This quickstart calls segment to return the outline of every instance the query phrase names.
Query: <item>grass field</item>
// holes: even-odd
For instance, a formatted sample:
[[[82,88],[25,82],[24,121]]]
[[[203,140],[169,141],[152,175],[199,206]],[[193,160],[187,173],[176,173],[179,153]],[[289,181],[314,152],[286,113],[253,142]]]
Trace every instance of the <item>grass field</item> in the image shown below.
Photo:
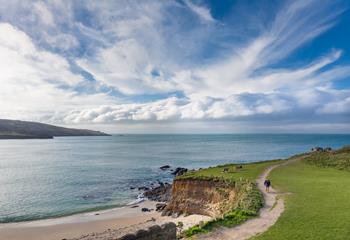
[[[265,168],[269,166],[274,165],[283,160],[272,160],[268,161],[246,164],[232,164],[217,166],[199,170],[191,172],[176,178],[187,179],[185,178],[203,179],[222,178],[230,180],[234,180],[245,179],[253,181],[260,175]],[[242,166],[242,169],[236,169],[236,166]],[[226,167],[229,170],[226,173],[223,171]]]
[[[275,225],[271,227],[268,231],[257,237],[253,238],[255,240],[291,240],[298,239],[317,240],[326,239],[339,240],[350,239],[350,171],[337,169],[349,169],[348,167],[350,152],[344,151],[330,154],[326,153],[316,153],[304,160],[280,167],[273,171],[270,176],[273,186],[282,192],[290,192],[291,194],[285,196],[286,209]]]

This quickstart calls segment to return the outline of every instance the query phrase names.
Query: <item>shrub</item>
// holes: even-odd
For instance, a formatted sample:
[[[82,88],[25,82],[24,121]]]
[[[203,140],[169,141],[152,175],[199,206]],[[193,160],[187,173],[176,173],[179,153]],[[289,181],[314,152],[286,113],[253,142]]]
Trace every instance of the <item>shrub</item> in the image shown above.
[[[315,165],[321,167],[328,167],[335,168],[341,170],[350,170],[350,147],[348,146],[333,152],[315,152],[304,158],[304,162],[311,165]]]

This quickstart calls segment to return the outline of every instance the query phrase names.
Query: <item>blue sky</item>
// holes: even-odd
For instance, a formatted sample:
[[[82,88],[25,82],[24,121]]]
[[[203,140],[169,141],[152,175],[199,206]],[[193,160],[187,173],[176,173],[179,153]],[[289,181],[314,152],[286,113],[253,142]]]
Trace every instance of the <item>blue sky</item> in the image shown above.
[[[350,35],[349,31],[350,17],[348,1],[326,0],[322,1],[310,0],[278,1],[201,0],[89,1],[0,1],[0,62],[2,69],[0,96],[0,118],[8,118],[39,121],[61,125],[99,129],[111,132],[307,132],[350,132]]]

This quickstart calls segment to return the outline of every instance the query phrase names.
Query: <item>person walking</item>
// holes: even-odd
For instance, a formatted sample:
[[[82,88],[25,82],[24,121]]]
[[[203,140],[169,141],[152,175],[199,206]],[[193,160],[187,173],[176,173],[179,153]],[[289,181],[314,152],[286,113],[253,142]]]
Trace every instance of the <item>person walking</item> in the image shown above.
[[[269,189],[271,185],[271,181],[268,179],[267,178],[264,182],[264,185],[266,189],[266,192],[269,192]]]

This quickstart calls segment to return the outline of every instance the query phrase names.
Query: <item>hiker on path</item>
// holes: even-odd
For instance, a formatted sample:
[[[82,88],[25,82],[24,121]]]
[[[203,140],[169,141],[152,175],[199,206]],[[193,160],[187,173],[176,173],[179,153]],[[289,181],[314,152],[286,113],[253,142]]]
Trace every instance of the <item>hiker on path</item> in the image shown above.
[[[264,186],[266,187],[266,192],[269,192],[269,189],[271,185],[271,181],[268,179],[267,178],[264,182]]]

